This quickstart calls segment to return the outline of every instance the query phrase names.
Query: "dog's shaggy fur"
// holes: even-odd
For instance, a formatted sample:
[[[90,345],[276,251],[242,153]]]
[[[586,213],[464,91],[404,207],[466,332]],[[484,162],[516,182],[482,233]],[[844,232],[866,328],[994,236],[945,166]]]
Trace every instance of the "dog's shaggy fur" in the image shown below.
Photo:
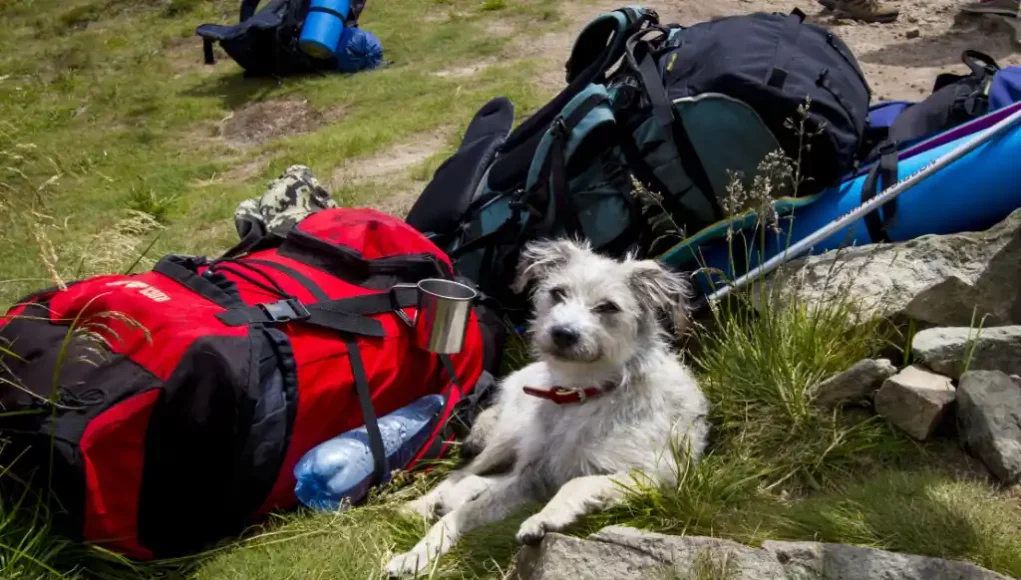
[[[516,537],[523,543],[536,543],[548,532],[563,530],[586,514],[601,510],[619,501],[633,469],[667,484],[677,481],[676,449],[689,454],[694,462],[701,457],[708,432],[707,401],[688,370],[679,361],[659,318],[664,314],[672,315],[676,327],[684,328],[689,289],[686,280],[652,261],[628,259],[619,262],[593,253],[586,245],[558,239],[530,244],[523,252],[516,283],[519,291],[532,284],[535,315],[529,331],[536,362],[508,376],[500,387],[498,402],[478,428],[489,432],[478,456],[423,497],[407,504],[404,509],[429,519],[441,517],[412,551],[394,557],[384,570],[394,577],[424,571],[468,530],[501,520],[532,500],[549,500],[540,512],[523,523]],[[523,386],[542,389],[598,387],[602,393],[578,403],[560,404],[524,393]]]

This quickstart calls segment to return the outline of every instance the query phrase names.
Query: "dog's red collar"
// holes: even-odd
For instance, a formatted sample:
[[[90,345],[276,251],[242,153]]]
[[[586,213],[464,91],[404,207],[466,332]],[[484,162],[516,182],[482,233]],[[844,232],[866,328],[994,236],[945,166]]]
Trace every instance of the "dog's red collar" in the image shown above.
[[[591,398],[597,397],[605,393],[604,389],[596,387],[588,387],[581,389],[568,389],[561,387],[554,387],[550,389],[540,389],[526,386],[522,388],[526,394],[537,397],[549,400],[559,405],[568,404],[581,403]]]

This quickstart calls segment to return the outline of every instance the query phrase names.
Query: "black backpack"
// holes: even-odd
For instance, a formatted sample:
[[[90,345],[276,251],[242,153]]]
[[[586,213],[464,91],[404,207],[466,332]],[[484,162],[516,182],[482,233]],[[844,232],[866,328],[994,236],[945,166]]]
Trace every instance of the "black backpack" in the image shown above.
[[[742,171],[749,183],[766,155],[777,150],[797,159],[801,145],[797,133],[786,127],[809,98],[808,131],[816,134],[810,149],[800,151],[803,175],[812,179],[800,193],[812,193],[835,183],[856,163],[871,94],[853,55],[843,42],[823,27],[804,23],[800,10],[789,15],[760,13],[723,18],[690,26],[660,26],[655,12],[632,6],[599,16],[580,33],[567,64],[567,88],[509,135],[509,112],[483,146],[466,144],[433,177],[444,188],[429,187],[408,216],[408,222],[426,233],[451,256],[458,271],[506,305],[522,306],[509,287],[519,250],[530,239],[570,235],[584,237],[605,254],[661,257],[672,266],[669,237],[660,228],[682,229],[689,237],[725,218],[722,207],[731,168]],[[635,181],[657,195],[653,200],[643,196]],[[435,210],[442,207],[450,211],[444,218]]]
[[[643,160],[650,164],[652,187],[662,193],[665,207],[690,235],[724,217],[718,204],[725,195],[726,169],[741,170],[750,179],[770,139],[755,123],[762,124],[788,158],[801,160],[802,177],[809,179],[799,188],[798,195],[812,194],[838,182],[857,162],[868,113],[870,90],[853,54],[842,40],[825,28],[804,22],[805,15],[796,8],[791,14],[759,13],[726,17],[686,27],[676,25],[647,31],[629,41],[627,54],[630,65],[616,82],[620,94],[615,100],[618,117],[635,137]],[[716,160],[736,147],[745,147],[752,138],[763,143],[748,159],[735,158],[724,168]],[[806,133],[816,135],[806,142],[789,124],[798,120],[798,108],[808,103]],[[715,115],[711,123],[705,121],[705,115]],[[703,208],[692,214],[691,207]]]
[[[206,64],[214,64],[213,43],[218,41],[225,52],[245,70],[245,76],[273,76],[278,77],[333,69],[337,67],[333,59],[324,59],[312,57],[299,49],[297,43],[301,28],[310,5],[310,0],[270,0],[263,8],[256,12],[260,0],[241,0],[239,24],[230,26],[215,24],[203,24],[196,29],[196,34],[203,39],[204,57]],[[345,24],[346,28],[357,26],[359,17],[365,5],[365,0],[352,0]]]
[[[460,274],[472,280],[510,316],[519,320],[526,304],[510,288],[520,250],[529,240],[561,236],[584,237],[603,254],[618,255],[640,246],[640,210],[632,195],[632,181],[619,148],[621,137],[607,89],[607,73],[621,60],[627,39],[646,26],[658,22],[656,12],[638,7],[627,7],[599,15],[580,32],[565,66],[567,86],[553,99],[512,131],[514,107],[506,98],[493,99],[478,112],[466,132],[459,150],[439,168],[409,213],[407,222],[426,234],[449,254]]]
[[[907,106],[887,125],[877,123],[870,126],[863,147],[870,152],[866,157],[877,161],[871,167],[861,190],[862,203],[874,197],[884,188],[892,186],[898,179],[898,151],[923,139],[947,130],[984,115],[990,111],[989,92],[994,76],[1002,69],[991,56],[975,50],[965,50],[960,57],[970,72],[963,75],[944,73],[937,76],[931,95],[919,102]],[[871,239],[875,242],[890,242],[886,231],[897,212],[897,200],[893,199],[865,216],[864,220]]]

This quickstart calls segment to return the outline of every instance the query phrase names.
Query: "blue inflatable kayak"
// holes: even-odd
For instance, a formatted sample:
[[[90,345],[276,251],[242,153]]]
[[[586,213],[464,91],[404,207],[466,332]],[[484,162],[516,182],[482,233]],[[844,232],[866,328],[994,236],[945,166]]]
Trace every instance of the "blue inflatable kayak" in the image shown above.
[[[898,199],[897,215],[885,231],[892,241],[904,241],[928,234],[942,234],[986,229],[1000,221],[1021,204],[1021,128],[1016,128],[1004,135],[993,139],[902,194]],[[749,235],[757,219],[751,211],[705,229],[661,255],[660,259],[673,266],[691,270],[704,268],[697,281],[703,293],[712,290],[711,272],[716,281],[734,279],[862,203],[861,192],[869,167],[866,166],[839,185],[807,198],[778,200],[773,204],[781,216],[779,232],[767,230],[762,249],[756,235]],[[974,133],[983,130],[1021,108],[1021,103],[1016,103],[929,139],[899,153],[898,177],[903,178],[956,147]],[[858,220],[814,246],[810,252],[816,254],[845,246],[873,243],[863,220]],[[728,227],[737,232],[727,241]],[[743,259],[731,261],[730,256],[748,256]]]

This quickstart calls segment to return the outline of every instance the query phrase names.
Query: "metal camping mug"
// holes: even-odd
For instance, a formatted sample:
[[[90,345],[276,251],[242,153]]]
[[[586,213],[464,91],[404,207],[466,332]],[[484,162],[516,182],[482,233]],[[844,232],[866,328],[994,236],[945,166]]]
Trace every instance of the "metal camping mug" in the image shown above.
[[[414,320],[408,317],[401,308],[395,308],[395,312],[413,329],[414,343],[418,348],[437,354],[455,354],[462,350],[473,301],[479,294],[469,286],[449,280],[437,278],[422,279],[418,284],[397,284],[390,290],[392,299],[400,288],[417,288],[417,310]]]

